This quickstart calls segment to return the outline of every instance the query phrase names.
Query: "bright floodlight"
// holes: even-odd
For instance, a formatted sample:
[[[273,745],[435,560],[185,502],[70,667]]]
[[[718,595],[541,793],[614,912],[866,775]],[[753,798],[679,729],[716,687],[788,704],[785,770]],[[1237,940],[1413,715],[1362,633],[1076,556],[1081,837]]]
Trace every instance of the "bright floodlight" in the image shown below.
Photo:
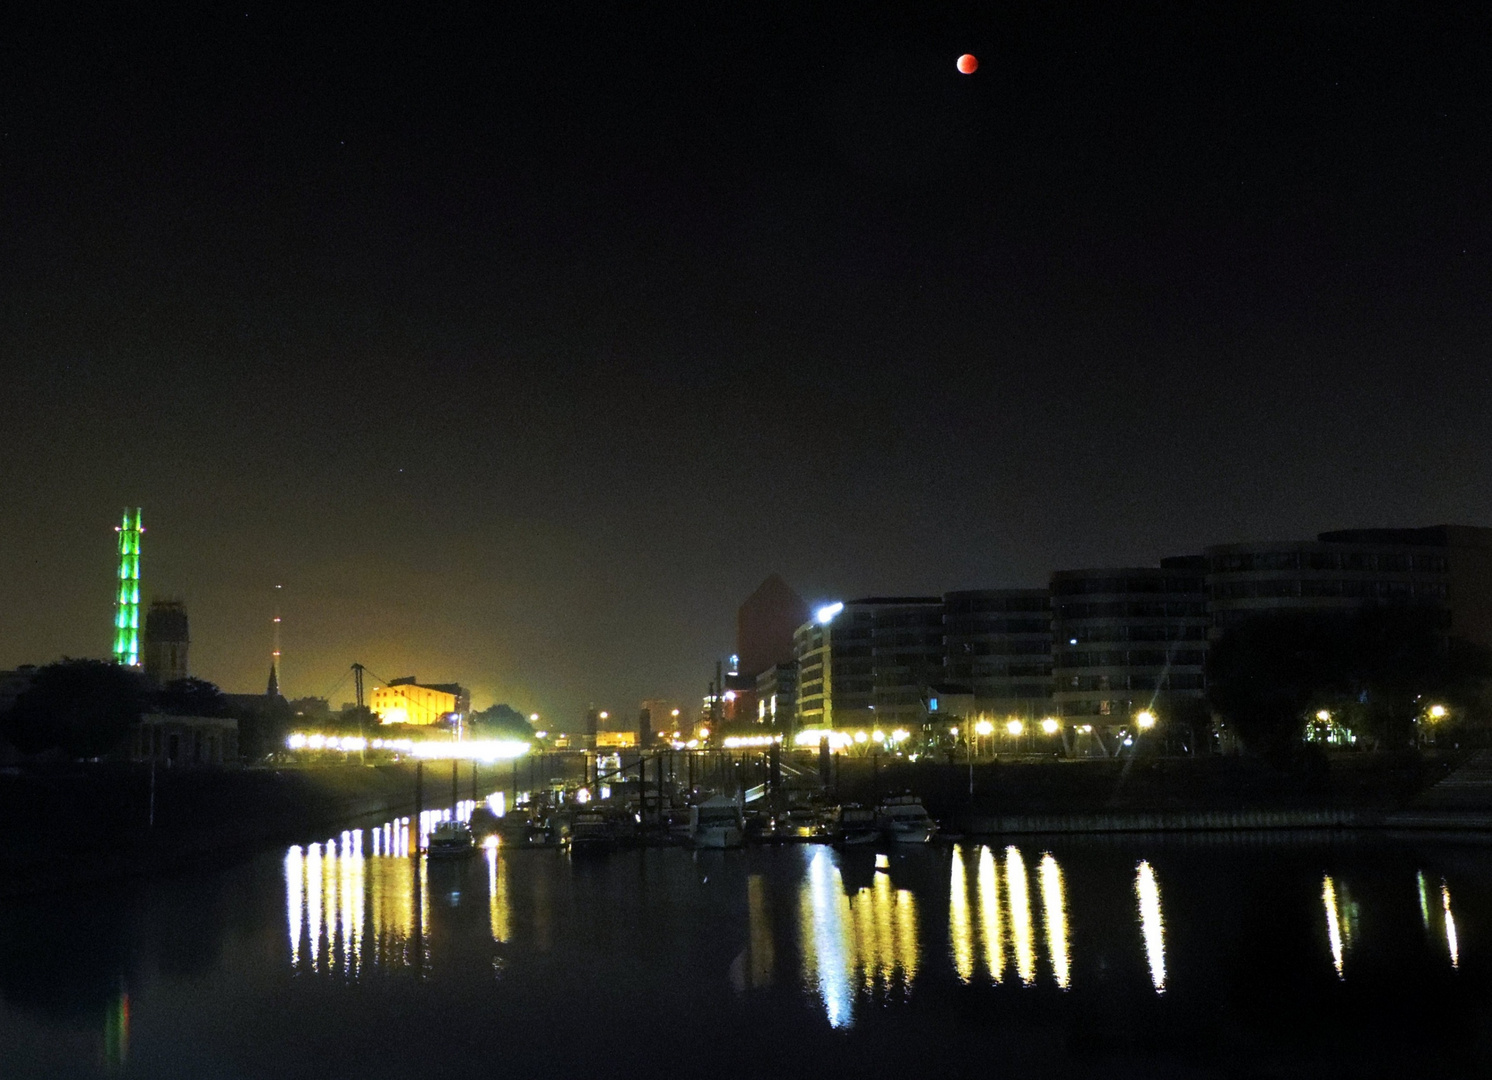
[[[1141,729],[1148,729],[1154,726],[1156,719],[1155,715],[1149,710],[1143,710],[1136,715],[1136,722]]]
[[[835,602],[821,607],[816,611],[815,615],[816,621],[825,626],[832,621],[834,617],[843,611],[844,605],[842,602]]]
[[[857,731],[854,735],[854,741],[862,744],[868,741],[868,737],[865,731]]]
[[[1044,733],[1048,735],[1056,734],[1060,727],[1059,722],[1054,718],[1048,717],[1041,720],[1041,726]]]
[[[978,736],[987,736],[993,733],[993,724],[987,720],[980,720],[975,725],[975,731]]]
[[[1329,710],[1325,709],[1321,709],[1315,714],[1318,721],[1325,723],[1330,721],[1331,717]]]
[[[1433,719],[1437,720],[1442,719],[1447,715],[1447,710],[1445,706],[1437,704],[1430,707],[1429,712],[1429,716]]]
[[[535,712],[531,713],[529,719],[531,723],[536,723],[540,718],[539,713]]]
[[[1012,736],[1020,736],[1024,730],[1024,725],[1020,720],[1012,719],[1006,725],[1007,732]]]

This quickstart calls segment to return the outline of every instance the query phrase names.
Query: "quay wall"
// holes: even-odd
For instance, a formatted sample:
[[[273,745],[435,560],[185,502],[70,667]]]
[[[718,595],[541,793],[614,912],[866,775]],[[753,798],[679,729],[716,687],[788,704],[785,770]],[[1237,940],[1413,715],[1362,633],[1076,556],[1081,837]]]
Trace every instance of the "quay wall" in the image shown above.
[[[1221,811],[1165,811],[1116,813],[1008,814],[994,815],[971,813],[959,816],[955,821],[964,833],[976,836],[1059,833],[1139,833],[1284,830],[1328,830],[1379,827],[1383,822],[1383,815],[1375,811],[1344,809]]]
[[[414,763],[286,768],[253,768],[210,770],[156,770],[153,825],[151,819],[151,780],[149,766],[99,763],[0,770],[0,897],[229,860],[263,846],[320,838],[319,834],[378,817],[410,814],[416,799]],[[424,771],[424,806],[448,805],[451,791],[449,766],[427,764]],[[483,792],[501,787],[506,776],[485,765],[477,776]],[[470,765],[464,765],[458,781],[461,798],[471,797]]]

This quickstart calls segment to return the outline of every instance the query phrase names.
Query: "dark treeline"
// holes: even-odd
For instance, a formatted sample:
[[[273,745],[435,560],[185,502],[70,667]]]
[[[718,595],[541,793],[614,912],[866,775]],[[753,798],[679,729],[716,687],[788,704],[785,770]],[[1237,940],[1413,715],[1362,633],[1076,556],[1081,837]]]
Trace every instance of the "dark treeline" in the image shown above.
[[[1337,616],[1295,612],[1256,616],[1228,629],[1212,644],[1207,661],[1208,701],[1219,722],[1253,752],[1285,755],[1301,744],[1308,722],[1320,711],[1328,711],[1333,721],[1357,735],[1368,748],[1395,750],[1415,745],[1429,708],[1436,703],[1447,709],[1446,731],[1484,725],[1489,718],[1489,682],[1492,678],[1492,649],[1447,634],[1442,613],[1433,609],[1375,607]]]

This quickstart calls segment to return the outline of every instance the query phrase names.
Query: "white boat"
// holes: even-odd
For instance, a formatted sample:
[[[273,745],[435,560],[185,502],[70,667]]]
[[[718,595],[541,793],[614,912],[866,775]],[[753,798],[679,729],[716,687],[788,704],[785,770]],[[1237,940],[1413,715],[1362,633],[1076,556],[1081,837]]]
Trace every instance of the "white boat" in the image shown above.
[[[889,798],[880,803],[877,813],[877,820],[886,839],[893,843],[928,843],[937,831],[937,825],[928,814],[920,799],[913,795],[902,795]]]
[[[475,839],[471,830],[465,822],[455,820],[438,822],[429,836],[427,851],[428,857],[433,859],[466,857],[474,853],[476,849]]]
[[[721,796],[716,796],[690,808],[689,832],[691,843],[695,848],[712,849],[736,848],[744,845],[744,828],[741,809],[734,800]]]

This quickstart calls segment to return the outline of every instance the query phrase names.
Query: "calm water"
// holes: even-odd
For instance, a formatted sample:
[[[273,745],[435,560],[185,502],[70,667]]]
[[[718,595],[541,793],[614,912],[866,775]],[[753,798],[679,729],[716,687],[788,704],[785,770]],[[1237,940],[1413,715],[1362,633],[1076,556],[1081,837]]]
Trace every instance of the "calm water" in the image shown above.
[[[1491,1064],[1492,853],[1469,847],[1259,840],[967,843],[877,855],[800,846],[708,854],[668,848],[577,859],[553,850],[490,850],[458,866],[410,860],[383,830],[361,831],[259,857],[234,868],[9,905],[0,911],[0,1076],[839,1076],[884,1076],[1479,1075]]]

